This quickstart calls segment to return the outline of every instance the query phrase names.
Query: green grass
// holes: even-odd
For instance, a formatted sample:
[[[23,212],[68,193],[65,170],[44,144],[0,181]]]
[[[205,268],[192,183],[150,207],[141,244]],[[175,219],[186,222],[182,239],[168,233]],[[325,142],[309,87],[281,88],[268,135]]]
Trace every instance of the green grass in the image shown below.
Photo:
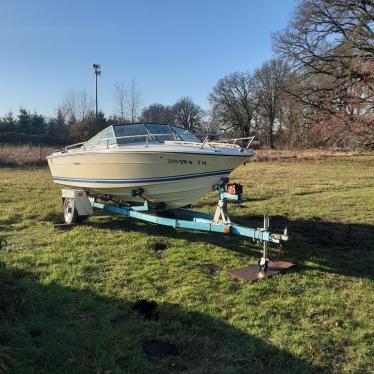
[[[60,190],[51,180],[48,169],[0,169],[0,372],[2,360],[14,373],[163,373],[167,372],[206,373],[293,373],[320,372],[373,373],[374,341],[374,270],[374,155],[293,162],[252,163],[237,170],[231,179],[244,184],[246,201],[243,208],[231,206],[231,218],[243,224],[260,226],[263,213],[270,215],[273,231],[289,226],[290,242],[280,251],[274,250],[271,257],[295,261],[299,266],[297,271],[256,283],[240,283],[229,276],[225,270],[256,263],[261,248],[242,238],[174,230],[110,216],[96,216],[68,231],[55,230],[52,223],[62,220]],[[154,339],[175,344],[177,351],[165,358],[151,358],[144,352],[143,343]],[[157,318],[145,319],[131,308],[140,298],[158,302]],[[213,211],[217,198],[214,193],[195,203],[195,209]],[[169,246],[163,251],[154,251],[154,242],[165,242]],[[212,274],[204,264],[216,264],[223,270]]]

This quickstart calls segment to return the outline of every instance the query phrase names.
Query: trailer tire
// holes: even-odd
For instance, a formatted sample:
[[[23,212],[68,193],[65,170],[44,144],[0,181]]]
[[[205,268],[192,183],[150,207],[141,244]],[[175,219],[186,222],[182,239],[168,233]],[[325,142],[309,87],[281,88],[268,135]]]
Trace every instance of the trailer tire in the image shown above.
[[[72,198],[65,198],[63,204],[63,208],[64,220],[66,224],[73,224],[79,221],[78,214],[78,213],[75,207],[74,199]]]

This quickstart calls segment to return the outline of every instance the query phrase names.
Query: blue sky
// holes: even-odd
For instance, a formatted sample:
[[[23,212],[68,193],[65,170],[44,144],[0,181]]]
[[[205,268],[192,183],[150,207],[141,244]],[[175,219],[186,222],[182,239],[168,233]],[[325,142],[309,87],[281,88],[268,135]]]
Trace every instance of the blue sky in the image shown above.
[[[208,108],[208,95],[217,80],[234,71],[252,71],[264,61],[272,57],[271,42],[271,33],[285,27],[296,4],[296,0],[201,0],[175,1],[167,0],[125,0],[121,1],[51,0],[0,0],[0,116],[9,110],[17,111],[20,106],[49,115],[54,114],[55,110],[69,91],[84,89],[94,94],[94,79],[92,73],[92,63],[102,64],[103,74],[99,82],[99,107],[107,114],[114,113],[113,90],[115,82],[136,79],[142,95],[142,104],[147,105],[154,102],[172,104],[182,96],[189,96],[202,107]]]

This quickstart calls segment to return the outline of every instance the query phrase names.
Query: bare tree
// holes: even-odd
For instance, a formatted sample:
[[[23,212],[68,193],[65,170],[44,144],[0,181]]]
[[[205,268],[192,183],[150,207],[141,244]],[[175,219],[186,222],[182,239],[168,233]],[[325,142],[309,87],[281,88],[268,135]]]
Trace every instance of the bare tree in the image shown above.
[[[156,104],[152,104],[147,107],[143,108],[141,117],[142,121],[146,122],[161,123],[173,123],[174,121],[174,116],[173,112],[172,107],[168,106],[163,106],[165,105],[154,103]]]
[[[301,89],[294,93],[302,103],[310,108],[304,112],[315,122],[319,122],[314,115],[315,110],[322,121],[326,122],[326,115],[333,116],[339,114],[346,123],[354,121],[358,117],[374,111],[374,2],[370,0],[303,0],[297,8],[287,28],[273,37],[275,50],[283,57],[291,61],[294,67],[299,73]]]
[[[114,97],[115,111],[116,117],[120,122],[124,123],[126,122],[127,104],[128,100],[127,95],[127,91],[126,87],[125,82],[121,81],[122,82],[117,82],[115,83],[113,96]]]
[[[310,73],[336,74],[337,65],[350,63],[360,57],[373,57],[374,51],[374,3],[369,0],[302,0],[287,28],[281,32],[274,35],[275,49],[294,61],[295,65],[303,67],[309,67]]]
[[[84,119],[88,116],[92,114],[94,107],[94,101],[91,95],[88,94],[86,90],[74,91],[76,90],[71,90],[66,96],[61,107],[62,112],[64,117],[75,120],[79,121]]]
[[[201,127],[201,134],[204,135],[209,135],[213,137],[213,140],[215,135],[219,135],[223,133],[217,121],[214,120],[211,110],[207,110],[205,111],[204,112],[203,119]]]
[[[102,130],[108,125],[107,121],[103,112],[99,112],[96,117],[94,110],[84,118],[78,121],[73,122],[69,124],[69,131],[71,136],[77,141],[85,141],[87,140]]]
[[[139,114],[140,107],[141,103],[141,95],[138,89],[137,88],[137,81],[133,78],[130,83],[127,92],[128,101],[128,105],[129,119],[130,117],[132,123],[136,121]]]
[[[113,95],[115,108],[115,116],[116,120],[123,123],[129,122],[135,122],[138,118],[140,109],[141,101],[141,95],[137,87],[137,82],[134,78],[128,83],[121,81],[116,83],[114,87]]]
[[[281,94],[281,98],[277,115],[278,124],[279,124],[276,134],[277,142],[278,143],[289,148],[300,147],[304,147],[310,144],[308,125],[303,116],[303,105],[293,94],[289,94],[289,92],[295,92],[298,88],[299,81],[298,77],[293,74],[290,74],[286,81]]]
[[[190,97],[183,97],[175,103],[172,108],[174,116],[174,123],[185,128],[190,131],[196,131],[201,125],[203,112],[200,106],[194,103]]]
[[[258,99],[260,111],[266,117],[269,140],[269,144],[271,148],[274,148],[274,124],[280,109],[282,96],[289,74],[289,67],[282,59],[273,59],[266,62],[255,72],[253,80],[254,87],[254,91]]]
[[[252,122],[257,106],[253,91],[253,80],[250,73],[241,73],[237,72],[224,77],[218,82],[209,96],[209,102],[213,105],[212,114],[212,121],[218,124],[219,128],[229,131],[239,131],[241,136],[249,136],[253,129]]]

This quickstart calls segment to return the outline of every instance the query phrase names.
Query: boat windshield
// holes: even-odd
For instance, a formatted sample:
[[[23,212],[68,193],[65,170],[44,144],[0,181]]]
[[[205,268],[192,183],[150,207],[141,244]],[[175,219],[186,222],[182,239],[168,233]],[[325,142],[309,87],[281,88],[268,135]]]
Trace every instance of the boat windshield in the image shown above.
[[[115,142],[113,130],[111,125],[100,132],[84,144],[89,147],[92,146],[103,145],[107,145],[115,144]]]
[[[174,126],[171,126],[172,129],[182,141],[195,142],[201,142],[197,137],[187,130],[186,129]]]
[[[118,144],[141,143],[145,143],[147,137],[149,133],[144,125],[138,124],[128,124],[126,125],[117,125],[113,126],[114,128],[115,135],[117,139]]]
[[[150,138],[160,142],[162,142],[166,140],[170,141],[173,140],[178,140],[178,139],[175,134],[168,125],[156,124],[146,124],[144,125],[153,136]]]
[[[116,125],[110,126],[106,128],[85,143],[85,146],[92,147],[100,145],[125,144],[138,143],[160,143],[166,141],[170,141],[177,140],[175,141],[197,142],[201,143],[201,141],[194,135],[186,129],[174,126],[163,124],[153,124],[148,123],[144,124],[136,124]]]
[[[198,138],[185,129],[174,126],[170,126],[165,124],[153,124],[147,123],[145,124],[137,124],[115,125],[113,126],[115,135],[117,139],[117,144],[125,144],[141,142],[142,143],[146,142],[147,135],[149,137],[148,141],[151,143],[154,142],[161,142],[174,140],[178,140],[194,142],[201,142]]]

